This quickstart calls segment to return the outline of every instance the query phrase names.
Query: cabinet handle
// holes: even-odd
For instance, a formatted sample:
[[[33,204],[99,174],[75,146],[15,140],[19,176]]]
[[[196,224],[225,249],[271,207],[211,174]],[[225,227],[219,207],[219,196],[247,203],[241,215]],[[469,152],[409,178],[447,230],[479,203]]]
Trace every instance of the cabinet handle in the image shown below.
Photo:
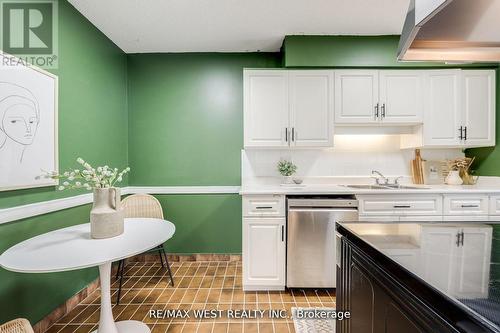
[[[294,127],[292,127],[291,140],[293,143],[295,140],[295,132]]]
[[[464,129],[464,141],[467,141],[467,126],[465,126]]]
[[[462,204],[461,207],[464,208],[479,208],[479,205],[473,204]]]
[[[393,208],[411,208],[411,206],[409,205],[394,205]]]
[[[386,108],[385,103],[383,103],[381,109],[381,117],[382,119],[385,118],[386,114]]]
[[[274,207],[270,206],[257,206],[256,209],[271,209]]]
[[[375,112],[374,115],[375,121],[379,116],[379,103],[377,103],[374,108],[375,108]]]
[[[461,246],[465,245],[464,244],[464,233],[465,232],[461,231]]]
[[[459,131],[460,132],[459,139],[462,140],[463,140],[463,126],[460,126]]]
[[[456,242],[456,246],[458,247],[460,246],[460,242],[461,234],[460,232],[457,232],[456,237],[457,238]]]
[[[285,128],[285,141],[288,142],[288,128]]]
[[[284,225],[282,225],[281,228],[281,241],[284,242]]]

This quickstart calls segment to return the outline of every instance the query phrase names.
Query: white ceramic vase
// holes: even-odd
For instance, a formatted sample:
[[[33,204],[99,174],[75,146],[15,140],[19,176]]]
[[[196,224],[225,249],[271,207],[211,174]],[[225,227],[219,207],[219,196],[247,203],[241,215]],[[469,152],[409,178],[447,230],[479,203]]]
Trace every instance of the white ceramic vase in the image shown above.
[[[91,237],[97,239],[109,238],[117,236],[124,232],[124,211],[121,206],[121,202],[120,189],[112,187],[110,188],[95,188],[93,192],[94,200],[92,209],[90,214],[91,230]]]
[[[293,184],[293,177],[291,176],[283,176],[283,184]]]
[[[458,170],[451,170],[448,174],[445,181],[447,185],[462,185],[463,183],[463,182],[462,178],[461,178]]]

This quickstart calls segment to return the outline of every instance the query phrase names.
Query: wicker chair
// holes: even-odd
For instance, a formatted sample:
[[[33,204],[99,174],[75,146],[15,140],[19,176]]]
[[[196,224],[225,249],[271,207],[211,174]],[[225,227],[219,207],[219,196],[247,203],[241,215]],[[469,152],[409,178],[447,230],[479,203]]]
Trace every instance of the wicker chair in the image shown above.
[[[134,194],[123,199],[122,202],[125,212],[125,216],[128,218],[140,217],[147,218],[155,218],[164,219],[163,212],[160,202],[153,196],[146,194]],[[154,252],[158,252],[162,267],[165,267],[163,260],[164,257],[167,269],[172,285],[174,287],[174,282],[166,253],[163,244],[145,253]],[[116,278],[120,280],[116,304],[119,304],[123,279],[124,269],[124,260],[120,260],[116,274]]]
[[[34,333],[30,323],[27,319],[22,318],[18,318],[10,321],[1,325],[0,326],[0,333]]]

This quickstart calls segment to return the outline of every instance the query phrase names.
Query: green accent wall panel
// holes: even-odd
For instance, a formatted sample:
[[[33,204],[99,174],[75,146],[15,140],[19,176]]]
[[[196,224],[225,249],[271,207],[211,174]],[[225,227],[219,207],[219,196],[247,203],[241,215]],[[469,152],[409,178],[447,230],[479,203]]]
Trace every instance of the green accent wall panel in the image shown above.
[[[127,165],[128,126],[126,72],[126,55],[91,24],[65,0],[59,0],[59,69],[51,71],[59,76],[59,150],[60,168],[64,169],[74,165],[77,157],[81,156],[91,162],[122,167]],[[97,269],[51,274],[26,274],[12,273],[0,268],[0,323],[18,317],[27,317],[33,325],[97,277]],[[0,253],[16,243],[42,233],[67,226],[88,222],[90,206],[86,205],[45,215],[0,225]],[[85,192],[77,191],[57,192],[53,186],[34,189],[0,192],[0,209],[25,204],[69,196]]]
[[[185,54],[144,54],[130,55],[128,59],[129,107],[129,157],[132,170],[130,177],[130,185],[178,185],[182,186],[197,185],[240,185],[240,151],[243,147],[243,68],[267,68],[280,66],[280,54],[268,53],[224,54],[220,53],[206,54]]]
[[[416,62],[398,62],[396,58],[399,40],[399,35],[363,36],[308,36],[292,35],[285,37],[282,48],[283,52],[283,63],[284,67],[328,67],[357,68],[361,67],[380,68],[391,68],[404,67],[408,68],[429,67],[457,67],[457,65],[452,65],[448,66],[442,63]],[[490,67],[492,64],[475,64],[461,67]]]
[[[242,230],[241,213],[241,197],[237,194],[210,194],[188,195],[156,195],[162,205],[166,219],[172,221],[176,227],[176,231],[174,237],[166,243],[167,252],[180,254],[205,253],[220,253],[224,254],[241,253]]]

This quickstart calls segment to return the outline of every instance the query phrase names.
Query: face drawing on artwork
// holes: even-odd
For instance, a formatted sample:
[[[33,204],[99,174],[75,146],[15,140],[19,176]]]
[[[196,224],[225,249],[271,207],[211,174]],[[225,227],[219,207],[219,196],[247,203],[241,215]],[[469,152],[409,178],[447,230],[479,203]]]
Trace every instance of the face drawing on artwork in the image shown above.
[[[33,143],[35,139],[40,119],[38,103],[30,91],[17,85],[6,83],[0,83],[0,98],[0,151],[8,146],[16,146],[20,148],[21,154],[18,159],[21,163],[25,148]],[[9,94],[6,97],[5,93]]]
[[[22,145],[28,145],[32,144],[37,130],[39,120],[34,103],[28,100],[23,101],[21,97],[16,103],[5,110],[1,127],[8,138]]]

